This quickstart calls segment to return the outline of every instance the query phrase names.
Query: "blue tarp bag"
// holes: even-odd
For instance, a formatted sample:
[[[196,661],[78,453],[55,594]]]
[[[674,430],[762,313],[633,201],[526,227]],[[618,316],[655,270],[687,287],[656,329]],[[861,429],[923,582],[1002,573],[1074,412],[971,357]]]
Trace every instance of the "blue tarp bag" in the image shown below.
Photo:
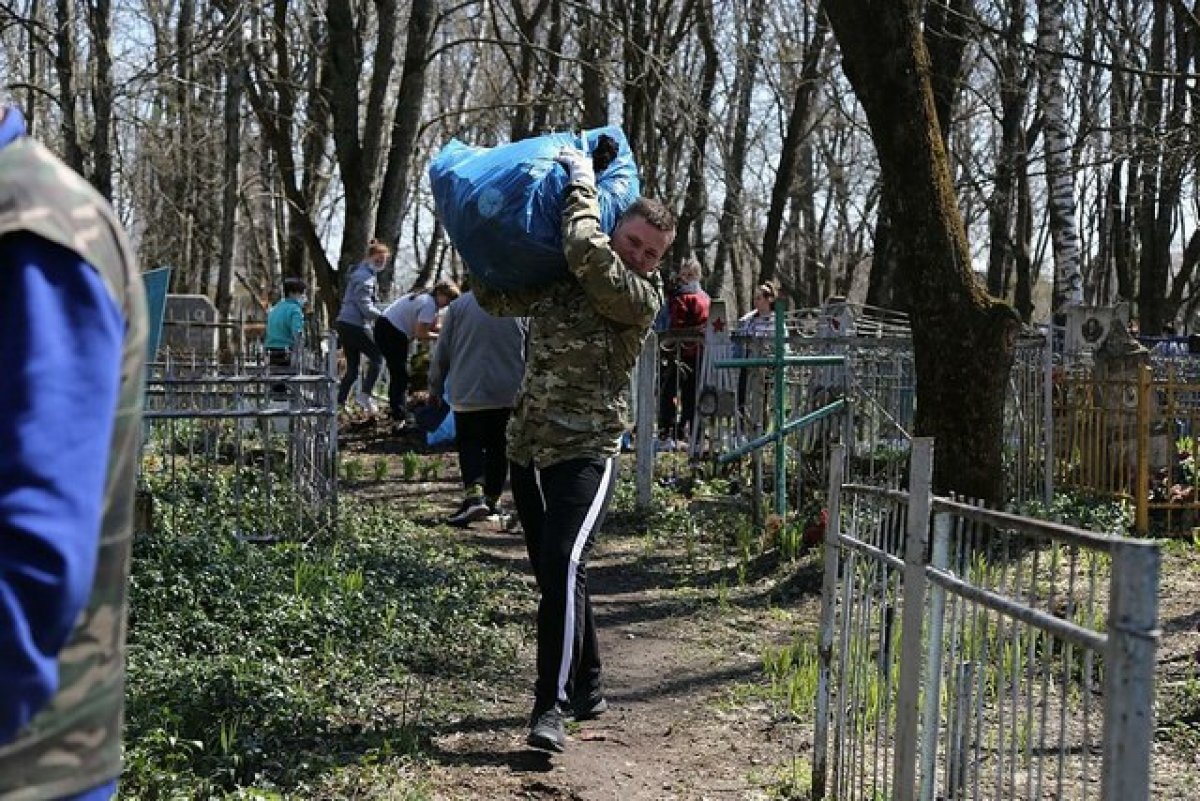
[[[542,286],[568,275],[562,250],[561,223],[567,171],[553,160],[564,147],[575,147],[591,155],[598,149],[610,151],[611,162],[596,177],[602,229],[610,235],[619,217],[640,195],[637,168],[627,141],[619,127],[610,126],[577,133],[555,133],[488,148],[469,146],[454,138],[431,160],[429,175],[437,212],[450,239],[471,271],[472,279],[496,290],[516,290]]]

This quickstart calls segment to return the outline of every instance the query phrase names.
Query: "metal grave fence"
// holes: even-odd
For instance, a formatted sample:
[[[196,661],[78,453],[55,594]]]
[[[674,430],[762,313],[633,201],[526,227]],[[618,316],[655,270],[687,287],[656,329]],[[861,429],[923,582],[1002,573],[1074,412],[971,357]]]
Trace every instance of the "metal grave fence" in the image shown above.
[[[833,459],[819,641],[812,798],[845,801],[1097,799],[1104,801],[1149,800],[1150,746],[1154,736],[1153,685],[1157,639],[1158,543],[1101,534],[990,510],[931,494],[932,440],[914,438],[909,492],[842,482],[842,460]]]
[[[157,516],[153,524],[180,531],[204,519],[206,525],[247,540],[306,539],[332,532],[336,518],[338,448],[337,444],[336,383],[328,373],[309,374],[273,373],[263,366],[252,374],[226,375],[189,370],[181,376],[161,364],[152,365],[147,382],[144,417],[145,439],[140,482],[156,502]]]
[[[868,307],[840,310],[836,303],[827,309],[802,309],[784,313],[783,340],[787,364],[782,368],[784,419],[790,421],[819,412],[837,399],[846,399],[845,410],[809,422],[787,437],[789,495],[798,500],[826,490],[832,445],[840,441],[849,445],[850,476],[864,483],[897,486],[907,465],[916,409],[916,375],[911,336],[904,316]],[[777,423],[777,369],[770,363],[777,349],[776,336],[733,333],[724,303],[714,299],[695,386],[695,418],[689,424],[690,436],[682,446],[700,464],[707,456],[719,461],[773,432]],[[1048,338],[1031,334],[1017,340],[1005,404],[1003,449],[1008,500],[1017,505],[1036,500],[1049,505],[1053,488],[1051,473],[1051,352]],[[652,445],[662,389],[661,371],[654,368],[665,354],[671,364],[678,363],[678,350],[696,339],[693,333],[670,332],[649,338],[640,360],[634,395],[641,399],[638,416],[638,463],[646,500],[656,447]],[[756,499],[764,491],[758,476],[777,474],[770,448],[749,453]],[[736,358],[760,363],[753,366],[730,367]],[[842,364],[818,364],[818,358],[841,357]],[[828,318],[842,324],[821,323]]]

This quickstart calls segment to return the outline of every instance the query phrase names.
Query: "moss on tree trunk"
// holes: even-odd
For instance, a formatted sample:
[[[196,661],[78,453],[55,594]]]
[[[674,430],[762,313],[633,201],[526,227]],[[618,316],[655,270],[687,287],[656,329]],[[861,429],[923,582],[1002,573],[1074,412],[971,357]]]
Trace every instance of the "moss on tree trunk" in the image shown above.
[[[973,274],[965,230],[957,203],[933,100],[929,56],[920,33],[916,0],[882,3],[869,0],[840,0],[825,6],[843,54],[843,68],[865,110],[880,161],[888,207],[894,212],[892,233],[902,279],[909,287],[917,378],[917,434],[935,437],[935,489],[998,503],[1004,498],[1003,447],[1003,407],[1019,321],[1011,306],[988,296]]]

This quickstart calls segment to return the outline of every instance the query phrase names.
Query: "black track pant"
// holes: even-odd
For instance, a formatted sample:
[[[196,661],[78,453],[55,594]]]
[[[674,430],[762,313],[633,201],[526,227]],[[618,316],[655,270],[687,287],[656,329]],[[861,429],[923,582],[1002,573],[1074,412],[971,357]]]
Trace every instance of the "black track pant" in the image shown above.
[[[360,357],[365,356],[368,360],[368,369],[360,387],[361,392],[370,395],[382,369],[382,355],[372,336],[371,331],[364,327],[337,321],[335,326],[346,361],[346,370],[340,383],[337,398],[339,405],[345,403],[354,384],[358,378]]]
[[[557,702],[567,704],[573,694],[584,694],[599,686],[601,669],[595,626],[586,580],[586,565],[606,513],[616,481],[617,463],[612,457],[604,459],[573,459],[541,469],[528,465],[511,464],[511,486],[517,511],[523,526],[528,553],[541,595],[537,615],[537,678],[535,686],[535,710],[543,710]]]
[[[493,501],[500,497],[508,472],[508,464],[506,446],[506,426],[512,410],[508,408],[455,412],[456,442],[464,489],[468,489],[473,485],[481,485],[486,497]]]
[[[377,344],[387,365],[390,379],[389,388],[389,403],[392,420],[404,421],[407,404],[409,336],[394,326],[387,318],[381,317],[376,320],[374,331]]]

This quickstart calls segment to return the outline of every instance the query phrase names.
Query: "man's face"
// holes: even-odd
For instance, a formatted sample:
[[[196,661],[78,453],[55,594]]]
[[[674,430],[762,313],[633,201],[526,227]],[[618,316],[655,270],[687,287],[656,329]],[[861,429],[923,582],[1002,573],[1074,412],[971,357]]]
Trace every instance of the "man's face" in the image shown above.
[[[674,232],[663,231],[650,224],[644,217],[638,216],[626,217],[620,219],[612,236],[612,246],[627,268],[646,277],[656,269],[669,248],[674,238]]]

